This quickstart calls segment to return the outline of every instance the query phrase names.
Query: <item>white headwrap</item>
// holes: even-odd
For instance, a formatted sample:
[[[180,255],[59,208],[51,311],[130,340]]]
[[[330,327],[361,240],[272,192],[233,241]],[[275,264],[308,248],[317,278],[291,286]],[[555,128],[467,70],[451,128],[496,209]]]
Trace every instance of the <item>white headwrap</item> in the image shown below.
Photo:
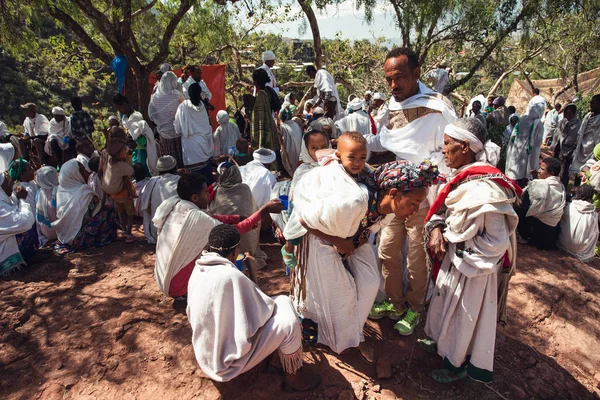
[[[229,121],[229,114],[224,110],[220,110],[217,114],[217,120],[220,125],[224,125],[228,123]]]
[[[386,101],[387,99],[387,97],[382,93],[378,92],[374,94],[373,97],[374,100],[381,100]]]
[[[117,116],[113,115],[112,115],[108,117],[108,122],[110,122],[114,120],[115,121],[119,123],[119,120]]]
[[[156,94],[160,96],[163,95],[168,94],[172,92],[177,89],[177,76],[171,71],[166,71],[162,76],[159,82]]]
[[[169,71],[171,71],[171,67],[170,64],[166,63],[163,63],[160,67],[160,72],[164,73],[163,74]],[[161,79],[162,81],[162,76]]]
[[[65,115],[65,112],[63,108],[59,107],[53,107],[52,110],[52,115]]]
[[[463,141],[468,141],[470,149],[476,154],[476,161],[486,161],[487,157],[486,157],[484,144],[478,139],[476,135],[469,131],[463,128],[459,127],[454,124],[450,124],[445,127],[444,133],[452,138],[456,140]]]
[[[157,164],[157,170],[160,172],[167,172],[172,170],[176,168],[177,166],[177,162],[176,160],[173,156],[169,155],[165,155],[167,156],[162,156],[158,159]]]
[[[269,164],[275,161],[276,159],[276,153],[273,151],[269,149],[264,148],[260,148],[253,152],[253,160],[258,161],[263,164]],[[268,156],[267,154],[261,154],[261,152],[265,153],[268,152]]]
[[[354,98],[348,105],[347,108],[348,110],[357,111],[362,110],[364,105],[362,99],[358,98]]]
[[[325,113],[323,108],[321,107],[317,107],[313,109],[313,115],[324,115]]]
[[[48,166],[46,166],[39,169],[36,173],[35,181],[40,188],[48,190],[52,189],[59,185],[58,174],[56,168]]]
[[[263,62],[271,60],[275,60],[276,58],[276,57],[273,51],[268,50],[264,52],[263,55],[262,60],[263,58]]]
[[[373,92],[369,90],[366,90],[365,93],[365,95],[373,95]]]

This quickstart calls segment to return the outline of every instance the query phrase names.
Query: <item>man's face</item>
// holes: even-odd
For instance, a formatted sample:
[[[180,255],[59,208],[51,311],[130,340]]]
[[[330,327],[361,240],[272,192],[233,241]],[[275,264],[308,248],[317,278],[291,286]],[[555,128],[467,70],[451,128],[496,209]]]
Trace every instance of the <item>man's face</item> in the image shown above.
[[[198,68],[194,70],[191,75],[194,80],[198,81],[202,80],[202,69],[200,68]]]
[[[416,67],[412,71],[409,65],[407,56],[403,55],[386,60],[384,67],[384,74],[389,87],[396,101],[402,101],[412,96],[418,92],[418,80],[420,77],[420,68]]]
[[[63,115],[53,114],[53,118],[54,118],[56,122],[61,122],[65,120],[65,116]]]
[[[551,176],[552,175],[548,172],[546,164],[542,162],[538,170],[538,179],[545,179]]]
[[[364,97],[365,101],[369,102],[371,99],[371,94],[366,93]]]
[[[374,101],[373,99],[373,104],[375,108],[377,108],[381,107],[381,106],[384,102],[383,100],[379,99],[375,99]]]
[[[598,99],[594,97],[591,101],[590,104],[590,111],[595,114],[600,114],[600,101],[598,101]]]
[[[564,117],[567,121],[570,121],[575,115],[571,108],[566,108],[563,113]]]
[[[481,103],[478,101],[477,101],[473,103],[472,109],[475,114],[476,114],[480,113],[481,109]]]
[[[33,109],[31,108],[29,108],[25,110],[25,116],[29,118],[35,118],[36,114],[36,111]]]
[[[272,68],[275,64],[275,60],[268,60],[263,62],[270,68]]]

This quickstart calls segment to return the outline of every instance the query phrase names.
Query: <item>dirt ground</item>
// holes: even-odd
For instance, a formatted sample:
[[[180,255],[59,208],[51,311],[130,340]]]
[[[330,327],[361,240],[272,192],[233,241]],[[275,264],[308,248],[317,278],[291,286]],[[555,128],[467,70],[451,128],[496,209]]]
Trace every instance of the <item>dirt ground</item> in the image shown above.
[[[437,384],[430,376],[431,370],[439,367],[441,361],[437,355],[425,354],[416,344],[416,338],[423,337],[424,317],[415,335],[405,338],[395,335],[390,320],[370,321],[366,329],[367,339],[375,347],[377,363],[369,365],[354,351],[338,356],[323,348],[306,347],[305,361],[308,367],[322,374],[322,384],[312,393],[286,395],[281,390],[282,376],[266,371],[265,363],[229,383],[215,383],[204,377],[195,360],[191,345],[191,332],[185,312],[185,304],[177,304],[160,293],[153,278],[154,250],[141,240],[131,245],[118,241],[105,248],[91,250],[61,258],[47,254],[43,260],[0,282],[0,398],[5,399],[293,399],[531,399],[590,399],[599,397],[600,363],[600,261],[587,265],[559,251],[544,252],[520,244],[518,272],[511,282],[509,298],[510,320],[507,326],[498,328],[494,383],[486,385],[467,379],[452,385]],[[288,280],[280,263],[278,246],[266,239],[262,245],[270,259],[269,266],[260,272],[260,286],[268,295],[285,294],[288,288]]]

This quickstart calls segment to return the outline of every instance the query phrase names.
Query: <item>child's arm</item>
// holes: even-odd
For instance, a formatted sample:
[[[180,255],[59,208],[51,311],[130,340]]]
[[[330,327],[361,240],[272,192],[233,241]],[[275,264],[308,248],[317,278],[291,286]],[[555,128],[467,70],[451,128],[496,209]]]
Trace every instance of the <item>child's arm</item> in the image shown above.
[[[138,197],[137,194],[136,194],[132,184],[131,179],[129,176],[123,176],[123,184],[126,189],[127,189],[129,197],[127,198],[133,199]]]

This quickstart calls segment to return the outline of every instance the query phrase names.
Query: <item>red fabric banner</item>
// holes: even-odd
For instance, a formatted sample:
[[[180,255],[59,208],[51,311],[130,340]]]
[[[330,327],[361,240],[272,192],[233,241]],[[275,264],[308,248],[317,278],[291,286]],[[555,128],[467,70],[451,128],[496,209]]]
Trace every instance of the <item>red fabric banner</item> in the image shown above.
[[[212,95],[210,102],[215,108],[214,110],[209,112],[210,121],[213,128],[214,129],[219,126],[216,120],[216,115],[219,110],[226,110],[225,93],[225,70],[226,66],[217,64],[218,65],[210,65],[202,66],[202,70],[203,74],[202,78]],[[149,79],[149,88],[151,92],[157,80],[156,73],[152,72]],[[179,68],[172,71],[179,77],[183,70]]]

